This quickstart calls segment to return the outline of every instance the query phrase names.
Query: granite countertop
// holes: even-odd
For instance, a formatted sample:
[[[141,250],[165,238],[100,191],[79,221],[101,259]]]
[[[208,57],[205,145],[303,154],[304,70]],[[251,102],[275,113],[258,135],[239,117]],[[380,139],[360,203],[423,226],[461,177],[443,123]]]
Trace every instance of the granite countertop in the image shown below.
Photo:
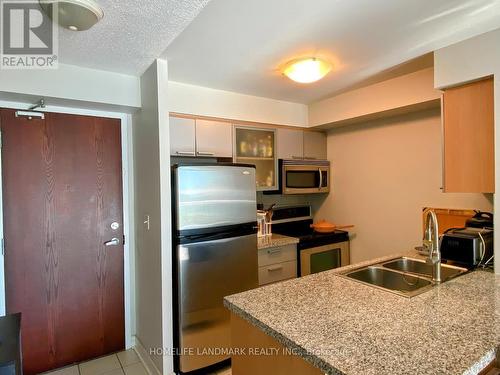
[[[225,298],[224,304],[233,312],[268,334],[312,364],[329,374],[476,374],[493,361],[500,344],[500,276],[487,271],[478,270],[453,279],[415,297],[407,298],[350,280],[337,274],[346,270],[395,258],[391,256],[262,287]]]
[[[300,240],[297,238],[291,237],[278,234],[267,235],[269,236],[258,237],[258,249],[263,249],[275,247],[284,246],[292,244],[297,244]]]

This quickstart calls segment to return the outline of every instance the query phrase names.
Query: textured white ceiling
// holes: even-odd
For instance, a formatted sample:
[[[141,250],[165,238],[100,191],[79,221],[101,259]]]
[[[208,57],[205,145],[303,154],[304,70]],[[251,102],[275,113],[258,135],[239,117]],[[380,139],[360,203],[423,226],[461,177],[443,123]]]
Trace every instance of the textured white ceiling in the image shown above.
[[[169,78],[175,81],[278,99],[307,103],[329,96],[394,66],[445,46],[493,29],[500,27],[500,0],[212,0],[197,17],[167,48],[166,55],[169,61]],[[335,70],[324,79],[311,85],[303,85],[292,82],[280,74],[279,67],[287,61],[297,57],[318,55],[331,59],[336,65]]]
[[[197,15],[210,0],[96,0],[104,11],[104,19],[89,30],[82,32],[73,32],[59,27],[59,54],[60,62],[75,65],[136,75],[142,74],[154,59],[159,57],[168,45]]]

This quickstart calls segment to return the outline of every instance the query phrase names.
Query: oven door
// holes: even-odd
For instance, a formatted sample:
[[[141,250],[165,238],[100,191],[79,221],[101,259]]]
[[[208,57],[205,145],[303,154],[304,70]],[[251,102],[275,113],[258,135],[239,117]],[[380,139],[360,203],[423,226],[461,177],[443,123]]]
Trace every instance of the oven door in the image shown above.
[[[328,193],[330,189],[329,166],[321,165],[283,165],[282,167],[281,186],[283,194],[295,194],[318,193]]]
[[[349,242],[347,241],[311,248],[300,250],[300,276],[303,276],[328,270],[348,265],[350,263]]]

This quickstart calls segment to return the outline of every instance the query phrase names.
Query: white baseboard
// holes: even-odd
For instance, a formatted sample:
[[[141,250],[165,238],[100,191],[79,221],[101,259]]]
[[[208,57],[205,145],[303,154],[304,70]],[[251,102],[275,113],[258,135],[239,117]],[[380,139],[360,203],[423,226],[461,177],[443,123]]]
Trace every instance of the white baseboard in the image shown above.
[[[134,335],[132,335],[128,341],[128,342],[125,349],[127,349],[126,350],[135,348],[136,344],[136,336]]]
[[[135,347],[134,348],[138,355],[145,366],[147,371],[148,371],[149,375],[162,375],[161,371],[155,365],[147,351],[141,342],[137,337],[138,336],[134,336]],[[173,373],[171,374],[165,374],[168,375],[176,375]]]

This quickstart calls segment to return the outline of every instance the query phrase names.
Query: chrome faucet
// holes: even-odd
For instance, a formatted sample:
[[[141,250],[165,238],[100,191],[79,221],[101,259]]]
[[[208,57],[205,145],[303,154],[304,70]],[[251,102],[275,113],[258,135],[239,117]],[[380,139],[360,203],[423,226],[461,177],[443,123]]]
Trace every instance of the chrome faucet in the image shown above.
[[[432,281],[436,283],[441,283],[441,255],[439,247],[439,239],[438,224],[437,217],[434,211],[428,210],[425,217],[425,229],[424,233],[423,246],[429,252],[428,257],[425,262],[433,266]]]

